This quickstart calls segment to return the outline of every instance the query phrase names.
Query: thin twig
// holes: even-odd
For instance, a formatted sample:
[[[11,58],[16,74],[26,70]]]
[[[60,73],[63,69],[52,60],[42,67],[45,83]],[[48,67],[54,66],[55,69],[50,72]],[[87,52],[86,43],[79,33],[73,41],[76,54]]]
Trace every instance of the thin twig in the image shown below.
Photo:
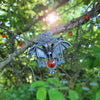
[[[5,70],[5,68],[0,75],[0,80],[1,78],[1,76],[4,74]]]

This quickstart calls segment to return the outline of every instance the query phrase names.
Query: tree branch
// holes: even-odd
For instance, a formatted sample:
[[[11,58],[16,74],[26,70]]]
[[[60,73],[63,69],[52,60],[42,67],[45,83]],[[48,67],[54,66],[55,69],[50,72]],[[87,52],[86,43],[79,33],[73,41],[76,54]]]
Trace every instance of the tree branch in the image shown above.
[[[31,26],[35,25],[37,22],[41,20],[49,14],[55,11],[57,10],[55,9],[57,9],[61,6],[65,4],[65,3],[69,1],[70,0],[63,0],[60,4],[55,7],[50,11],[49,12],[44,14],[43,16],[39,16],[39,18],[35,20],[35,21],[28,25],[24,28],[23,32],[25,32],[29,30]]]
[[[81,24],[84,24],[88,22],[89,21],[86,21],[84,17],[85,16],[83,13],[83,15],[68,22],[60,25],[50,30],[51,31],[53,35],[58,34],[61,32],[67,31],[72,29],[78,26],[78,22],[79,20]],[[0,71],[2,69],[13,60],[11,59],[14,58],[21,54],[22,53],[29,47],[33,45],[34,44],[26,40],[24,45],[19,49],[13,53],[4,61],[0,63]],[[40,39],[41,37],[41,35],[38,36],[30,40],[31,41],[36,41]],[[93,11],[92,9],[89,13],[88,11],[88,16],[91,17],[93,17]],[[99,2],[96,6],[97,11],[100,12],[100,4]]]
[[[70,21],[66,23],[60,25],[50,30],[53,34],[53,35],[58,34],[61,32],[62,32],[66,31],[71,30],[76,27],[78,26],[78,22],[79,20],[81,25],[82,25],[88,22],[88,20],[85,20],[84,16],[85,18],[85,14],[83,14],[83,15],[77,18],[73,19]],[[93,8],[92,10],[88,12],[89,19],[90,18],[94,17],[94,15]],[[97,11],[99,14],[100,10],[100,4],[99,2],[96,6]]]

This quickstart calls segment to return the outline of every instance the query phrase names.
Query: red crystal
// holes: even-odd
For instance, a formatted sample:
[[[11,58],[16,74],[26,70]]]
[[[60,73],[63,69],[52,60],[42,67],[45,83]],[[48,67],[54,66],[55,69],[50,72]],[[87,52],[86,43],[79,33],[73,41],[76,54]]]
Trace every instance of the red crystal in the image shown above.
[[[73,35],[72,32],[69,32],[69,36],[72,36]]]
[[[88,14],[87,16],[86,14],[85,19],[88,20],[89,18]]]
[[[55,60],[51,60],[51,63],[49,60],[48,63],[47,63],[49,68],[54,68],[56,64]]]
[[[5,38],[7,36],[4,34],[2,34],[2,37]]]
[[[20,42],[19,45],[21,47],[24,45]]]

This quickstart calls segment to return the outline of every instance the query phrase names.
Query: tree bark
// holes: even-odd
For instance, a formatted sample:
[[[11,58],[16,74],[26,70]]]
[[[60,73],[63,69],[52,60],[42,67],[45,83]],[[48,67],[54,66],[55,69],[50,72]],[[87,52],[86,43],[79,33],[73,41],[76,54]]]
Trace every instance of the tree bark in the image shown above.
[[[77,18],[73,19],[70,21],[66,23],[60,25],[48,31],[52,32],[53,35],[58,34],[61,32],[62,32],[66,31],[71,30],[76,27],[78,26],[78,22],[79,20],[81,24],[84,24],[88,22],[88,20],[85,20],[84,16],[85,17],[84,13],[83,15]],[[0,63],[0,70],[1,70],[8,64],[12,61],[12,59],[16,57],[22,53],[24,53],[25,50],[29,47],[33,45],[34,44],[26,40],[23,46],[19,49],[14,52],[15,53],[10,54],[10,56],[4,61]],[[92,10],[88,12],[88,14],[89,18],[93,17],[93,8]],[[41,35],[39,35],[35,38],[31,39],[31,41],[36,41],[40,39],[41,37]],[[97,12],[100,12],[100,4],[99,2],[96,6]]]

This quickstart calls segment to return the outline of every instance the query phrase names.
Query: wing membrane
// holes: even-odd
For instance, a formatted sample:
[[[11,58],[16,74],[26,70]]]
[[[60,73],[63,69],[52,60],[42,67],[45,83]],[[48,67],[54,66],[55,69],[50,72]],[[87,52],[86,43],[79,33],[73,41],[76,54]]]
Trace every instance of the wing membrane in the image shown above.
[[[44,49],[40,47],[35,45],[33,48],[32,46],[28,52],[28,54],[32,54],[33,56],[33,54],[37,56],[38,57],[39,57],[47,58],[47,56],[44,50],[42,50]]]
[[[68,48],[68,46],[72,45],[70,43],[66,41],[60,40],[55,46],[54,44],[53,51],[53,58],[57,56],[57,55],[61,53],[62,54],[64,49]]]

